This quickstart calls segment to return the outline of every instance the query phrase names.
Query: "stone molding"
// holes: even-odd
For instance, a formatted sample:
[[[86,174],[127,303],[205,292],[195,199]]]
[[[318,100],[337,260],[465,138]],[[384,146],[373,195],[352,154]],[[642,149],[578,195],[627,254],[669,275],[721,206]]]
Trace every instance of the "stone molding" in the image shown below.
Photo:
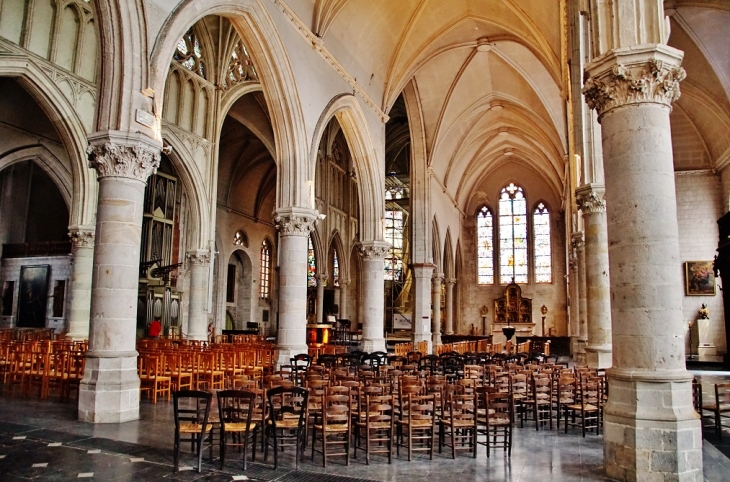
[[[79,226],[73,226],[69,228],[68,235],[72,243],[73,249],[88,248],[93,248],[95,239],[95,230],[92,228],[86,228]]]
[[[364,243],[358,243],[358,250],[364,259],[384,259],[390,249],[390,245],[388,243],[380,242],[368,242]]]
[[[432,278],[431,278],[434,283],[438,283],[440,284],[443,282],[444,278],[444,273],[441,273],[437,272],[432,275]]]
[[[445,278],[444,279],[444,283],[447,285],[454,285],[457,283],[457,279],[455,278],[451,278],[447,277]]]
[[[605,113],[618,107],[635,104],[648,103],[660,104],[670,107],[680,96],[679,83],[686,78],[686,71],[680,66],[682,55],[680,51],[664,45],[657,44],[644,47],[623,48],[613,50],[586,66],[587,79],[582,90],[587,104],[591,109],[595,109],[600,117]]]
[[[160,162],[160,150],[139,143],[135,144],[123,144],[108,140],[104,142],[90,144],[86,151],[89,156],[89,166],[97,171],[97,178],[112,177],[121,177],[145,182],[150,175],[156,172]]]
[[[578,267],[578,262],[577,258],[570,258],[569,261],[569,267],[571,271],[577,271]]]
[[[193,251],[187,253],[186,257],[190,265],[199,266],[208,265],[210,261],[210,254],[208,251],[204,251]]]
[[[315,228],[316,219],[315,215],[292,213],[276,213],[274,219],[275,225],[280,234],[285,236],[289,235],[304,236],[308,236]]]
[[[589,214],[602,213],[606,213],[605,190],[605,186],[598,184],[587,184],[577,188],[575,192],[576,196],[576,200],[578,207],[583,213],[585,215]]]
[[[574,233],[571,236],[571,243],[574,249],[581,250],[585,247],[585,242],[584,233],[581,231]]]
[[[319,273],[315,275],[316,280],[319,282],[321,282],[328,281],[329,277],[327,273],[326,272],[324,273]]]

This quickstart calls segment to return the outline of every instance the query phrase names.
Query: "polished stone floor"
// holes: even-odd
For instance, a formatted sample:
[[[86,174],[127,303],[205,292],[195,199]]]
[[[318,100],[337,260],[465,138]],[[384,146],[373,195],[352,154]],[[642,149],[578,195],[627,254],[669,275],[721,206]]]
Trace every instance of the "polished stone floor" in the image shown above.
[[[476,459],[461,454],[455,461],[445,454],[436,454],[432,462],[422,455],[409,463],[403,455],[388,466],[386,459],[375,457],[368,467],[361,456],[346,466],[342,458],[334,458],[325,470],[321,465],[321,457],[311,461],[308,453],[301,462],[299,471],[293,471],[293,457],[286,452],[280,461],[279,470],[274,471],[271,465],[263,465],[261,457],[244,473],[239,459],[232,453],[222,471],[218,462],[204,461],[203,474],[192,471],[195,456],[186,453],[181,463],[189,469],[174,474],[172,470],[172,451],[173,429],[171,404],[163,401],[155,405],[145,401],[141,404],[141,420],[121,424],[95,425],[76,421],[75,404],[0,396],[0,481],[38,480],[59,481],[85,479],[109,481],[196,480],[227,481],[235,480],[353,482],[357,480],[407,481],[425,478],[442,482],[476,480],[534,481],[570,481],[607,480],[602,473],[602,437],[588,434],[585,439],[576,431],[567,434],[555,430],[535,431],[534,426],[515,429],[512,458],[508,458],[501,453],[493,454],[488,460],[483,446]],[[704,447],[705,479],[709,481],[730,481],[730,459],[706,440]],[[707,395],[712,392],[711,382],[730,378],[729,372],[697,372]]]

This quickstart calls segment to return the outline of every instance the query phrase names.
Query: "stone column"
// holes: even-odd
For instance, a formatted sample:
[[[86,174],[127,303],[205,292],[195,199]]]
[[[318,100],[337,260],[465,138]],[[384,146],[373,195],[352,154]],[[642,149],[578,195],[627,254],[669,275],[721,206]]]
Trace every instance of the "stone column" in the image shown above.
[[[69,226],[69,234],[72,244],[72,250],[73,262],[69,290],[68,337],[75,340],[87,339],[89,335],[90,309],[92,282],[94,246],[94,226],[78,226]]]
[[[306,341],[307,293],[307,264],[308,240],[311,232],[314,228],[317,212],[313,210],[297,208],[287,208],[276,210],[275,221],[279,234],[279,322],[277,342],[279,351],[279,364],[288,364],[293,355],[309,352]]]
[[[118,423],[139,418],[139,379],[137,373],[136,331],[141,229],[146,179],[159,167],[161,145],[141,134],[113,131],[89,136],[89,166],[96,169],[99,184],[90,312],[90,330],[85,372],[79,391],[78,414],[81,421],[96,423]]]
[[[314,323],[323,323],[327,320],[324,315],[324,291],[325,285],[328,279],[327,272],[323,273],[317,273],[315,277],[317,281],[316,294],[316,303],[315,316]]]
[[[571,239],[573,247],[576,251],[578,284],[579,321],[575,346],[574,358],[576,363],[582,365],[586,365],[586,356],[585,347],[587,343],[587,290],[585,260],[585,248],[584,233],[581,231],[572,234]]]
[[[444,276],[443,273],[435,273],[432,277],[432,324],[431,328],[432,334],[432,346],[434,347],[441,345],[441,287]]]
[[[429,321],[431,314],[431,278],[435,267],[432,263],[412,264],[413,278],[414,308],[412,318],[414,350],[418,343],[424,341],[428,343],[428,353],[432,353],[431,325]]]
[[[364,352],[386,351],[384,332],[384,260],[390,246],[386,243],[381,241],[368,241],[360,244],[360,252],[362,256],[362,286],[364,313],[363,324],[363,337],[361,347]]]
[[[571,344],[573,344],[574,338],[576,341],[579,334],[580,305],[579,300],[578,262],[576,257],[571,257],[569,260],[570,278],[570,296],[571,300],[570,311],[570,323],[568,335],[571,337]],[[574,350],[574,346],[570,349]]]
[[[686,76],[681,64],[682,53],[666,45],[649,44],[610,50],[586,67],[588,77],[583,90],[589,107],[596,109],[601,123],[607,206],[607,221],[610,271],[613,365],[607,372],[611,394],[605,407],[604,459],[608,477],[621,480],[656,480],[703,481],[701,424],[692,404],[692,376],[685,368],[685,327],[682,315],[682,290],[670,119],[671,103],[679,97],[679,82]]]
[[[445,281],[445,335],[454,335],[453,322],[453,292],[456,282],[456,278],[447,278],[443,281]]]
[[[587,298],[587,335],[586,358],[589,367],[602,369],[611,367],[611,333],[610,288],[608,246],[606,223],[606,207],[604,198],[605,190],[604,186],[597,184],[588,184],[577,188],[576,193],[578,205],[583,213],[585,240],[585,247]]]
[[[187,259],[189,264],[190,276],[188,329],[187,333],[188,339],[204,341],[208,339],[208,318],[207,305],[208,287],[210,264],[210,253],[206,250],[192,250],[187,253]]]
[[[348,288],[350,281],[349,279],[344,279],[340,278],[340,288],[339,307],[338,314],[340,319],[348,319],[348,313],[347,309],[348,307],[347,303],[348,297]]]

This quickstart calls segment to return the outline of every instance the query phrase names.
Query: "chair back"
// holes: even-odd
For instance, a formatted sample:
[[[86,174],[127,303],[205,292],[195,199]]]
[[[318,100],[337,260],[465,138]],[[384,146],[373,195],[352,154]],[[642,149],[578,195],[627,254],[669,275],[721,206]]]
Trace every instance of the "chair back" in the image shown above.
[[[252,391],[236,389],[230,389],[228,390],[221,390],[217,392],[218,409],[221,425],[224,431],[230,427],[226,425],[233,425],[235,429],[240,429],[242,424],[244,430],[251,426],[252,416],[255,404],[256,394]]]
[[[188,424],[199,425],[203,434],[206,431],[209,418],[212,397],[212,393],[198,390],[181,390],[173,392],[174,420],[176,430],[179,430],[182,424]]]
[[[267,391],[267,398],[270,417],[269,419],[275,428],[277,424],[285,419],[291,420],[298,419],[297,426],[300,430],[303,426],[307,409],[309,395],[309,391],[305,388],[294,386],[287,387],[283,386],[277,386]]]

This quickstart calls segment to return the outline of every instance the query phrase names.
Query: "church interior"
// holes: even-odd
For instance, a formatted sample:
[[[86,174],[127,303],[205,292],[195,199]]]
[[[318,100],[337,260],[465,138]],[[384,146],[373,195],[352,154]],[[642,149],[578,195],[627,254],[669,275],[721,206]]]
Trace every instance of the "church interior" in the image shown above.
[[[708,480],[708,456],[703,444],[704,418],[693,409],[693,369],[730,370],[722,276],[730,270],[730,217],[730,125],[730,3],[725,0],[396,0],[0,0],[0,334],[4,354],[26,331],[87,343],[73,416],[94,425],[141,423],[151,412],[141,394],[138,358],[155,322],[160,338],[205,343],[252,335],[276,348],[272,365],[282,366],[314,345],[392,354],[401,343],[426,354],[439,354],[461,343],[508,353],[526,342],[559,361],[604,372],[608,390],[596,452],[601,476],[616,480]],[[704,385],[705,403],[715,396],[713,385]],[[730,465],[720,455],[712,467]],[[23,403],[10,396],[8,410]]]

